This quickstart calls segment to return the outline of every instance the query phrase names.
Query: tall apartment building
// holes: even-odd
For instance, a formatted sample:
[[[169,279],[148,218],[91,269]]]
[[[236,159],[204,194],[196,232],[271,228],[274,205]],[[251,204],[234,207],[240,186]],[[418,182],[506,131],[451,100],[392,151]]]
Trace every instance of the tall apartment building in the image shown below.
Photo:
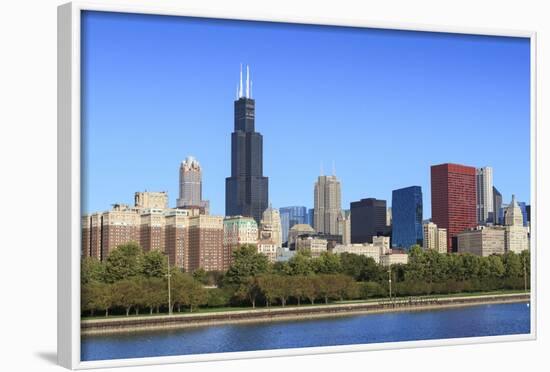
[[[206,215],[209,211],[209,202],[202,199],[202,169],[198,160],[191,156],[189,156],[180,164],[179,175],[179,197],[177,200],[177,207],[187,207],[192,206],[204,208]]]
[[[342,245],[346,245],[351,243],[351,215],[349,211],[342,211],[339,215],[337,219],[338,230],[337,235],[342,235]]]
[[[278,247],[282,247],[282,233],[281,218],[278,210],[270,207],[264,211],[260,225],[259,238],[263,240],[270,240]]]
[[[491,217],[494,213],[493,180],[493,171],[492,167],[484,167],[476,169],[476,206],[477,224],[483,225],[491,221]]]
[[[268,178],[263,176],[263,138],[261,134],[255,131],[255,101],[252,97],[248,66],[247,65],[246,92],[243,94],[242,68],[241,71],[240,86],[237,93],[237,98],[234,103],[234,130],[231,136],[231,176],[226,179],[226,216],[240,215],[254,218],[259,225],[264,210],[268,208]]]
[[[460,232],[477,226],[476,207],[476,168],[457,164],[446,163],[446,164],[435,165],[431,167],[431,190],[432,212],[432,221],[439,227],[447,229],[448,239],[448,252],[457,251],[457,245],[456,236]]]
[[[426,250],[434,250],[440,253],[447,253],[447,230],[443,228],[438,228],[438,226],[432,222],[428,222],[423,225],[423,248]]]
[[[244,245],[253,245],[257,247],[258,239],[258,226],[252,217],[234,216],[230,217],[226,217],[223,221],[223,265],[224,269],[228,269],[233,260],[232,253],[237,249]]]
[[[423,215],[423,204],[421,186],[412,186],[392,191],[392,247],[399,247],[407,249],[416,244],[422,245],[423,235],[422,225]]]
[[[142,192],[135,192],[135,208],[142,209],[168,209],[168,196],[167,192],[151,192],[146,191]]]
[[[290,228],[297,224],[308,224],[308,214],[307,210],[305,206],[290,206],[288,207],[283,207],[279,209],[281,222],[282,236],[282,241],[283,243],[288,241],[288,236]]]
[[[164,250],[168,256],[171,266],[181,268],[188,272],[190,271],[189,264],[189,259],[188,255],[189,251],[189,235],[188,237],[190,215],[187,210],[174,209],[169,211],[165,215],[165,239],[164,237],[165,246]]]
[[[103,213],[101,217],[101,258],[104,259],[118,246],[130,242],[140,242],[139,215],[135,209],[123,204],[115,204],[111,210]]]
[[[140,236],[139,243],[145,252],[156,250],[159,251],[164,252],[165,244],[165,209],[159,209],[155,208],[151,209],[147,208],[140,211],[140,221],[139,232]]]
[[[340,181],[334,176],[326,176],[320,175],[314,186],[314,227],[317,232],[335,235],[338,233],[337,218],[341,211],[341,188]]]
[[[203,215],[200,215],[189,218],[188,243],[188,263],[189,271],[191,272],[201,268],[207,271],[227,270],[224,264],[224,249],[223,245],[224,231],[223,217],[219,216]]]
[[[389,234],[390,229],[386,224],[386,217],[387,209],[385,200],[379,200],[372,197],[351,203],[351,243],[372,243],[372,238],[375,236],[384,236]]]

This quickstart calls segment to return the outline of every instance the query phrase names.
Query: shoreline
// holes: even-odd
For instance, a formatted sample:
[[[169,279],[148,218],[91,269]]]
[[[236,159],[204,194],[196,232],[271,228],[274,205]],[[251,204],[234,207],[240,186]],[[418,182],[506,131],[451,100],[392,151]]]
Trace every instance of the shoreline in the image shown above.
[[[126,318],[100,319],[81,320],[81,336],[87,336],[116,334],[149,331],[169,330],[231,324],[240,324],[312,319],[410,311],[424,311],[492,304],[530,302],[530,294],[520,293],[518,294],[503,294],[457,297],[424,297],[399,299],[390,301],[386,299],[378,302],[303,306],[296,306],[280,307],[271,309],[267,308],[209,313],[193,313]]]

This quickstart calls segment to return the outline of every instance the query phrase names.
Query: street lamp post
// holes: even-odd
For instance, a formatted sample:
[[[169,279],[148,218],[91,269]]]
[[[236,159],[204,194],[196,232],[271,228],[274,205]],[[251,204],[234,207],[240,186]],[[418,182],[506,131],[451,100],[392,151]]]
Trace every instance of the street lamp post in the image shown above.
[[[389,297],[391,303],[392,297],[392,291],[391,282],[392,284],[391,275],[391,265],[389,265],[388,268],[388,274],[389,292]]]
[[[170,258],[168,254],[167,256],[167,270],[168,270],[166,275],[168,284],[168,305],[169,315],[172,315],[172,308],[171,303],[172,305],[171,296],[171,279],[170,262]]]

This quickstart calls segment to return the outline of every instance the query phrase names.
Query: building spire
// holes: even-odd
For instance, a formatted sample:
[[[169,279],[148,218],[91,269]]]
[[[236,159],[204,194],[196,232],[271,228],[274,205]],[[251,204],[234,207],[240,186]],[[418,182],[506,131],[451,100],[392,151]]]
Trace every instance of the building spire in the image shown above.
[[[243,93],[243,88],[242,71],[242,62],[240,65],[240,79],[239,83],[238,98],[241,98]]]
[[[246,68],[246,98],[250,98],[250,80],[249,76],[250,74],[249,70],[249,66],[247,63]]]
[[[252,96],[252,92],[253,82],[251,78],[250,83],[250,96],[251,100],[253,98]]]

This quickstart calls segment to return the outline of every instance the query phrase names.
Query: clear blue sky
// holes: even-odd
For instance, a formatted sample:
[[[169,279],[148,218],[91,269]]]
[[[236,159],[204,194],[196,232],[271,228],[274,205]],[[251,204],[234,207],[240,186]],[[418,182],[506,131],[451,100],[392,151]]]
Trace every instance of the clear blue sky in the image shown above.
[[[392,189],[415,185],[421,186],[424,194],[424,218],[431,216],[430,191],[430,165],[447,162],[494,167],[494,183],[508,203],[513,192],[522,201],[530,201],[530,88],[530,48],[528,39],[235,21],[108,13],[85,13],[83,17],[82,58],[84,158],[83,211],[107,210],[112,203],[133,203],[134,191],[168,191],[172,207],[178,196],[178,165],[188,155],[194,155],[203,166],[203,196],[210,200],[212,214],[224,214],[226,177],[230,175],[230,134],[233,129],[233,104],[240,63],[250,64],[256,108],[256,130],[264,135],[264,174],[269,177],[269,197],[274,207],[294,205],[313,206],[313,186],[323,162],[326,173],[330,173],[333,160],[342,185],[342,208],[349,208],[350,201],[372,196],[390,201]]]

